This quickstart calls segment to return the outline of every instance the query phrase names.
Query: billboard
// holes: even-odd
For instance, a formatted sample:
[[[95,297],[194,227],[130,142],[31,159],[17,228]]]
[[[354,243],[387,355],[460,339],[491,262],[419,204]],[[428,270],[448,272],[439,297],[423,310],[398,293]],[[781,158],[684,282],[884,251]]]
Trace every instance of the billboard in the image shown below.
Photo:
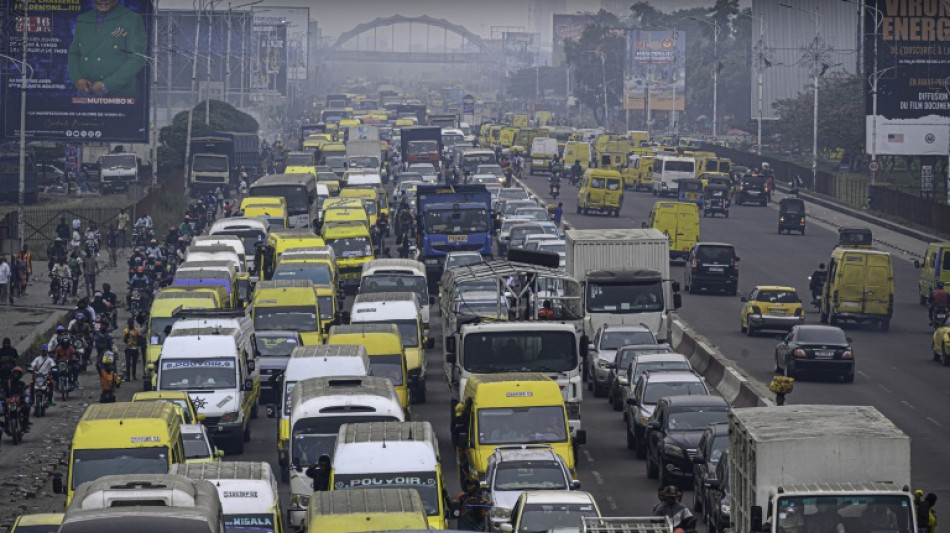
[[[950,120],[950,95],[947,83],[950,76],[950,35],[945,27],[947,22],[946,9],[921,10],[919,1],[907,0],[866,0],[864,55],[865,72],[872,77],[876,69],[880,76],[878,84],[876,139],[877,153],[891,155],[947,155]],[[866,103],[866,145],[870,154],[874,141],[873,91],[869,82]],[[881,19],[879,27],[875,22],[876,17]]]
[[[536,65],[538,52],[536,38],[538,34],[525,32],[504,32],[503,43],[506,72],[511,72]]]
[[[252,92],[273,95],[287,96],[287,55],[286,24],[278,22],[264,22],[255,18],[252,35],[251,77],[250,85]]]
[[[685,107],[686,70],[685,66],[686,38],[685,32],[674,30],[644,30],[635,29],[626,31],[624,89],[624,109],[639,110],[648,109],[663,111],[683,111]]]
[[[560,66],[564,64],[566,60],[564,52],[564,41],[569,39],[576,40],[580,38],[586,27],[595,22],[595,16],[588,14],[553,14],[553,41],[552,45],[553,61],[553,66]]]
[[[22,33],[25,22],[28,35],[26,41],[28,72],[26,108],[26,133],[31,139],[77,142],[84,141],[148,142],[149,133],[149,66],[152,8],[150,0],[47,0],[29,3],[28,20],[24,22],[22,1],[18,0],[0,0],[4,20],[12,21],[0,46],[0,53],[19,59],[24,47]],[[3,61],[2,91],[3,137],[19,137],[21,80],[17,63]]]
[[[200,13],[188,10],[162,10],[157,13],[158,27],[158,41],[155,48],[159,63],[158,81],[159,89],[191,92],[192,76],[192,61],[194,57],[196,25],[199,32],[198,49],[199,67],[197,73],[199,83],[213,81],[224,81],[230,70],[230,78],[227,83],[229,94],[247,86],[241,77],[243,71],[246,80],[246,68],[242,69],[242,59],[250,56],[249,39],[251,28],[251,15],[249,11],[234,10],[206,11]],[[210,55],[212,59],[211,70],[209,75],[206,60]]]
[[[263,8],[252,7],[255,25],[272,26],[283,24],[286,28],[286,50],[287,80],[308,80],[309,38],[309,8],[305,7],[300,8],[267,6]]]

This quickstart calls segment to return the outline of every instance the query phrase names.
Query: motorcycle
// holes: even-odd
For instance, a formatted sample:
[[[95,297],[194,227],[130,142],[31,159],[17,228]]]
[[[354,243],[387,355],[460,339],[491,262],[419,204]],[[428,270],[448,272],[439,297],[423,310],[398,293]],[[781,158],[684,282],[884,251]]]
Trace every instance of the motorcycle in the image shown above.
[[[66,304],[68,298],[70,293],[70,279],[67,277],[57,277],[52,284],[52,302],[54,305],[58,303]]]
[[[812,305],[817,309],[821,309],[822,298],[821,289],[810,288],[811,295],[812,299]],[[807,277],[810,283],[812,279],[812,276]]]
[[[68,361],[58,361],[56,366],[54,369],[54,375],[56,386],[60,393],[63,401],[67,400],[72,387],[69,365]]]
[[[22,404],[20,398],[12,396],[5,399],[2,409],[4,425],[4,432],[12,438],[14,445],[18,445],[22,441],[24,430],[22,423]]]
[[[87,370],[89,363],[89,359],[91,355],[91,347],[84,337],[80,336],[73,336],[70,343],[73,345],[77,358],[80,362],[83,371]]]
[[[558,196],[560,191],[560,185],[556,183],[552,183],[550,187],[550,193],[552,197],[552,198],[557,199]]]
[[[34,404],[34,412],[36,417],[43,417],[52,400],[52,396],[49,384],[49,378],[48,374],[36,373],[33,378],[34,382],[33,386],[34,392],[33,398]]]
[[[944,306],[938,306],[933,309],[931,315],[930,324],[931,328],[935,330],[943,326],[947,319],[949,313],[950,315],[950,309]]]
[[[129,308],[131,313],[137,313],[145,311],[144,302],[144,291],[139,288],[134,288],[131,293],[130,300],[130,306]]]

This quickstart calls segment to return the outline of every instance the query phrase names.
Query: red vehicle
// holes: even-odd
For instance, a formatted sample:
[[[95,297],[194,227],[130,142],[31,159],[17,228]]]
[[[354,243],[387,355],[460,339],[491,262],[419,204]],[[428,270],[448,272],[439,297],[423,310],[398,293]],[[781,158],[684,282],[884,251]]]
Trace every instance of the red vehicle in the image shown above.
[[[440,127],[424,127],[403,127],[401,131],[401,149],[404,161],[408,164],[423,162],[431,163],[437,171],[441,169],[442,139]]]

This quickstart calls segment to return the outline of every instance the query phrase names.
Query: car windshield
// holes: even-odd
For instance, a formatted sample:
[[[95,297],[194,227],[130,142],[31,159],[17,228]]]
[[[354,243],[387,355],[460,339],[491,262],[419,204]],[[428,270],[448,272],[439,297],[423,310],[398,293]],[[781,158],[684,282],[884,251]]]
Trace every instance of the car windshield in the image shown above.
[[[397,387],[403,385],[403,360],[404,358],[402,354],[387,354],[383,355],[374,355],[370,356],[370,362],[371,366],[370,375],[389,379]]]
[[[214,235],[227,235],[239,237],[242,241],[243,246],[248,259],[251,259],[254,255],[256,251],[256,243],[261,239],[266,241],[267,237],[266,233],[260,230],[240,229],[223,229],[214,233]]]
[[[672,350],[667,346],[658,346],[654,348],[621,349],[618,353],[620,357],[620,369],[626,369],[634,358],[646,354],[653,354],[668,353]]]
[[[704,246],[697,247],[696,258],[703,263],[730,264],[733,260],[735,256],[734,249],[730,246]]]
[[[351,237],[349,238],[327,239],[326,244],[333,248],[336,258],[347,258],[368,257],[372,256],[371,241],[366,237]]]
[[[665,370],[669,370],[673,371],[678,370],[691,370],[690,364],[684,360],[679,361],[659,361],[645,362],[637,364],[635,369],[635,373],[630,381],[631,384],[636,382],[640,375],[648,371]]]
[[[277,306],[273,307],[254,307],[254,329],[259,330],[287,330],[307,332],[318,331],[316,311],[315,306]]]
[[[566,253],[566,245],[563,243],[546,243],[542,241],[537,243],[537,249],[547,252],[558,253]]]
[[[494,164],[487,165],[479,165],[476,170],[477,174],[478,173],[503,174],[503,170],[501,166]],[[491,157],[489,156],[482,156],[485,157]]]
[[[675,410],[671,412],[669,422],[669,428],[671,432],[682,431],[694,431],[701,430],[714,423],[728,422],[728,407],[724,406],[718,406],[714,407],[706,407],[684,408],[680,410]]]
[[[496,408],[485,408],[477,410],[478,438],[480,444],[520,444],[565,442],[567,438],[567,430],[564,406],[536,406],[530,407]]]
[[[195,433],[185,433],[182,435],[184,444],[185,459],[207,459],[212,455],[207,441],[202,433],[197,432]]]
[[[159,380],[159,390],[208,390],[237,389],[237,363],[234,357],[209,358],[188,358],[162,359],[160,363]]]
[[[510,461],[501,463],[496,470],[494,480],[494,490],[503,491],[549,490],[568,490],[565,472],[559,463],[555,461]]]
[[[486,209],[480,208],[473,209],[434,209],[425,211],[425,224],[427,233],[453,235],[464,234],[483,233],[488,231],[488,218]]]
[[[272,276],[272,280],[309,280],[315,285],[330,285],[332,280],[331,271],[329,265],[324,263],[279,262]]]
[[[568,372],[578,367],[575,336],[572,332],[550,331],[540,331],[528,333],[527,331],[513,331],[511,332],[474,332],[464,336],[464,352],[463,365],[466,370],[473,373],[522,372]],[[490,313],[494,314],[498,308],[493,301],[490,307]]]
[[[516,216],[521,216],[531,220],[540,221],[548,221],[549,219],[547,211],[543,209],[537,208],[522,208],[516,210],[515,213]]]
[[[563,503],[551,504],[540,503],[524,505],[519,523],[518,533],[542,533],[563,528],[571,530],[580,531],[582,517],[598,517],[599,514],[593,504],[567,504]]]
[[[644,394],[643,403],[653,405],[657,403],[660,398],[668,396],[691,395],[705,395],[709,393],[704,384],[698,381],[670,382],[662,381],[664,382],[648,382]]]
[[[482,263],[484,260],[480,254],[451,254],[446,258],[445,267],[446,269],[463,266],[474,264]]]
[[[789,304],[800,303],[801,301],[798,296],[797,292],[793,291],[777,290],[760,290],[754,301],[777,304]]]
[[[522,189],[507,188],[500,190],[499,197],[503,199],[529,199],[527,192]]]
[[[298,347],[298,342],[295,337],[277,336],[265,336],[262,332],[255,336],[256,347],[261,356],[268,357],[289,357],[294,348]]]
[[[72,475],[71,486],[73,490],[81,484],[108,475],[133,474],[167,474],[169,468],[168,447],[147,447],[143,448],[96,449],[77,449],[73,451]]]
[[[260,185],[251,187],[251,197],[282,197],[286,199],[288,214],[307,214],[309,210],[310,195],[305,186],[299,185]]]
[[[420,306],[428,305],[428,291],[425,277],[406,274],[373,274],[368,276],[363,276],[360,281],[359,294],[366,294],[400,292],[409,292],[414,293]]]
[[[824,327],[818,328],[799,328],[796,339],[799,343],[814,344],[837,344],[844,345],[848,344],[846,336],[842,330],[838,328]]]
[[[587,288],[587,311],[595,313],[628,313],[655,312],[663,310],[663,293],[662,282],[621,284],[604,284],[589,280]]]
[[[612,331],[608,330],[602,334],[600,345],[600,350],[615,350],[624,345],[637,344],[654,344],[656,340],[652,332],[648,330],[640,331]]]
[[[525,225],[523,226],[516,226],[510,229],[509,235],[512,241],[520,241],[527,235],[541,233],[543,233],[541,226],[531,225]]]
[[[339,490],[373,488],[408,488],[417,491],[422,500],[427,515],[436,516],[440,513],[439,504],[440,496],[439,492],[438,477],[436,471],[420,472],[408,472],[343,474],[335,472],[333,476],[334,484],[334,490]]]

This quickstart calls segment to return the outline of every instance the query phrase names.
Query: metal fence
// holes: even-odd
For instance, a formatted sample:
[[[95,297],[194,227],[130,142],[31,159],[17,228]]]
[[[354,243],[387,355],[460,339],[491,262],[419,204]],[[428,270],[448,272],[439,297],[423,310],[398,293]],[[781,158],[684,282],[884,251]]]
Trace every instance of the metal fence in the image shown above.
[[[950,234],[950,205],[927,198],[923,198],[884,186],[876,186],[871,188],[873,201],[872,208],[877,211],[902,218],[929,228],[933,228],[938,232]]]
[[[744,166],[750,168],[761,168],[762,164],[766,162],[774,169],[777,180],[784,183],[789,183],[796,177],[801,178],[807,188],[822,194],[832,195],[832,190],[834,186],[834,174],[824,171],[818,171],[815,180],[812,179],[811,169],[786,161],[767,156],[758,155],[752,152],[738,150],[708,143],[702,143],[702,149],[716,153],[717,156],[729,158],[733,165]]]

